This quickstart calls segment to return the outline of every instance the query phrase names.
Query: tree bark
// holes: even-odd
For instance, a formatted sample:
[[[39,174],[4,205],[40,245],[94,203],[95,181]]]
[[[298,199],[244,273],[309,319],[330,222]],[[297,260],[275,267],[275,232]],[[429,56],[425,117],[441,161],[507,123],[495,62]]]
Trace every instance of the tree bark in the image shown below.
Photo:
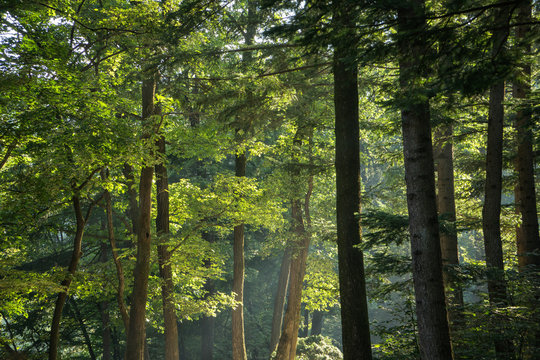
[[[244,285],[244,223],[234,227],[233,262],[234,260],[233,277],[233,290],[237,304],[236,308],[232,312],[232,340],[233,360],[247,360],[244,335],[243,297]],[[236,176],[241,177],[245,176],[246,162],[246,158],[244,154],[236,155],[235,167],[236,165]]]
[[[75,274],[79,261],[82,255],[82,240],[86,221],[82,213],[79,196],[75,193],[72,197],[72,204],[75,212],[76,220],[76,233],[74,239],[73,251],[70,263],[68,269],[68,274],[61,284],[65,291],[60,292],[56,301],[51,327],[49,350],[49,360],[56,360],[58,355],[59,336],[61,317],[62,319],[62,311],[67,298],[69,287]]]
[[[284,252],[281,264],[276,293],[274,300],[271,335],[270,350],[271,352],[275,351],[280,338],[283,321],[283,314],[289,281],[291,257],[290,249],[288,246]]]
[[[398,24],[399,80],[403,98],[408,100],[401,102],[401,112],[406,186],[413,271],[420,354],[421,359],[446,360],[453,358],[445,303],[439,230],[435,189],[434,167],[429,106],[429,101],[425,100],[417,87],[421,81],[427,65],[422,57],[430,50],[424,38],[426,25],[423,0],[413,0],[403,4],[398,10]]]
[[[532,145],[533,136],[531,129],[533,125],[531,113],[531,108],[527,106],[530,101],[531,87],[531,67],[529,62],[525,62],[521,70],[523,75],[513,84],[513,97],[522,102],[516,116],[515,124],[518,148],[515,166],[518,176],[518,183],[515,190],[516,194],[516,209],[521,218],[521,224],[517,230],[517,244],[518,266],[521,271],[532,265],[540,266],[540,256],[532,254],[540,252],[540,239],[537,212],[534,172],[534,157]],[[530,32],[530,26],[532,9],[530,0],[522,1],[518,9],[517,23],[524,24],[516,27],[516,39],[518,43],[525,41],[527,36]],[[524,56],[530,54],[531,46],[529,42],[520,45]]]
[[[347,7],[345,1],[337,1],[334,10],[334,27],[344,33],[335,41],[333,65],[336,151],[335,163],[336,169],[336,182],[337,238],[343,348],[344,360],[364,359],[369,360],[372,356],[364,268],[363,253],[358,247],[361,241],[358,213],[360,206],[359,194],[360,190],[359,177],[360,171],[359,148],[358,97],[357,80],[358,74],[356,58],[356,34],[353,20],[349,17],[353,11]]]
[[[112,345],[111,340],[112,340],[111,327],[109,312],[109,303],[106,301],[101,301],[99,304],[99,309],[101,318],[102,328],[102,360],[111,360],[112,349]]]
[[[204,316],[201,320],[201,360],[213,360],[213,352],[215,337],[215,316]],[[215,292],[215,285],[213,279],[207,279],[204,288],[206,292],[205,297],[211,297]],[[212,244],[215,240],[215,234],[208,232],[204,232],[202,236],[208,243]],[[209,269],[212,265],[212,259],[205,259],[205,266]]]
[[[453,158],[453,124],[443,124],[441,128],[436,131],[436,151],[437,157],[436,161],[437,181],[437,206],[439,215],[449,224],[447,231],[440,234],[440,239],[443,270],[443,279],[448,310],[448,317],[451,330],[456,329],[460,320],[460,310],[463,306],[463,292],[460,284],[452,273],[452,269],[459,266],[457,233],[456,230],[456,215]]]
[[[165,348],[165,360],[179,360],[178,334],[177,319],[174,303],[174,287],[171,260],[171,252],[168,248],[169,222],[169,201],[168,176],[164,158],[166,153],[164,136],[161,136],[157,142],[158,152],[162,160],[155,166],[156,178],[157,207],[156,230],[159,239],[158,254],[159,271],[162,282],[161,288],[162,296],[164,324]]]
[[[310,240],[310,236],[305,229],[303,220],[300,200],[293,200],[292,205],[293,231],[296,240],[291,243],[290,287],[287,306],[284,317],[283,323],[283,327],[278,346],[275,360],[294,360],[296,353],[296,349],[300,319],[301,302],[303,283]]]
[[[154,170],[152,165],[144,165],[141,171],[139,189],[139,230],[137,236],[137,252],[136,263],[134,271],[134,285],[129,320],[129,329],[127,337],[125,360],[143,360],[145,351],[145,320],[151,247],[151,201],[152,183]],[[155,69],[151,69],[151,74],[145,74],[142,85],[142,100],[143,138],[149,139],[153,126],[151,117],[154,113],[154,99],[157,79],[157,75]]]
[[[502,79],[491,85],[489,93],[488,136],[487,143],[485,196],[482,214],[483,218],[483,228],[488,284],[488,292],[490,304],[495,307],[504,307],[508,304],[507,285],[504,276],[504,267],[500,223],[502,182],[502,157],[504,110],[505,83]],[[509,6],[504,6],[496,10],[494,22],[497,27],[493,34],[492,39],[491,58],[496,67],[500,55],[504,50],[509,31],[508,25],[510,14]],[[498,359],[513,359],[513,345],[510,339],[495,340],[495,350]]]

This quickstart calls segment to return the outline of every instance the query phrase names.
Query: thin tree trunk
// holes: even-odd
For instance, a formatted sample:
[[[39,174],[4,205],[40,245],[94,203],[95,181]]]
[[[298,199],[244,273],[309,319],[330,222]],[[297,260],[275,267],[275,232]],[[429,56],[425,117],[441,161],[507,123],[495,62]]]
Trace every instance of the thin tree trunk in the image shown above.
[[[517,238],[518,260],[519,269],[523,270],[529,265],[535,265],[540,266],[540,256],[532,254],[540,252],[540,239],[537,212],[534,172],[534,156],[532,146],[533,135],[531,130],[532,124],[531,108],[526,105],[530,101],[531,87],[531,67],[529,62],[525,62],[522,69],[522,77],[513,84],[513,97],[524,102],[517,113],[515,124],[518,147],[515,166],[518,174],[518,184],[516,188],[516,208],[521,217],[521,224],[517,230],[518,234]],[[521,2],[518,11],[517,23],[525,24],[516,27],[516,42],[526,41],[527,36],[530,32],[530,25],[532,8],[530,0]],[[521,47],[524,56],[530,54],[531,50],[530,42]]]
[[[152,183],[154,170],[153,166],[145,165],[141,171],[139,189],[139,231],[137,235],[137,252],[136,263],[134,271],[134,285],[129,320],[129,329],[127,338],[125,360],[143,360],[145,352],[145,340],[146,304],[148,292],[148,280],[150,263],[151,243],[151,203]],[[153,126],[151,117],[154,113],[154,99],[157,77],[155,70],[153,69],[151,74],[143,79],[142,90],[142,113],[144,133],[144,138],[149,138]]]
[[[233,291],[238,305],[232,312],[232,344],[233,360],[247,360],[245,341],[243,307],[244,275],[244,223],[234,227],[234,233],[233,256],[234,260],[233,273]],[[256,10],[256,5],[255,0],[248,0],[247,5],[247,22],[244,34],[244,40],[246,46],[252,45],[256,32],[256,24],[255,20]],[[246,159],[245,152],[237,155],[235,161],[236,177],[245,177],[246,171]],[[250,51],[244,52],[242,61],[246,69],[252,62],[252,55]],[[240,130],[244,131],[250,127],[251,119],[242,119],[242,125],[243,129],[235,129],[238,138]],[[248,90],[247,97],[251,96]]]
[[[290,248],[288,246],[284,251],[284,252],[281,264],[276,293],[274,300],[271,335],[270,350],[271,352],[275,351],[279,341],[283,322],[283,314],[289,281],[289,277],[291,258]]]
[[[137,192],[135,188],[135,183],[134,170],[132,166],[125,162],[123,170],[123,174],[126,179],[127,190],[128,198],[129,203],[127,213],[132,222],[132,227],[130,230],[133,235],[136,236],[139,234],[139,207],[137,199]]]
[[[111,249],[114,264],[116,269],[118,282],[118,287],[116,293],[117,302],[118,306],[126,333],[129,328],[129,314],[124,300],[125,282],[123,267],[118,255],[116,242],[114,232],[114,227],[112,213],[113,215],[112,206],[112,202],[110,192],[106,189],[104,189],[104,198],[106,207],[107,225],[108,238]],[[104,169],[101,174],[104,181],[107,177],[107,173]]]
[[[161,290],[162,294],[164,325],[165,347],[165,360],[179,360],[178,334],[177,319],[174,303],[174,289],[171,260],[171,252],[168,248],[169,222],[169,198],[167,169],[164,164],[165,150],[165,139],[162,135],[157,142],[158,148],[158,152],[163,160],[155,166],[156,178],[157,204],[156,231],[159,238],[158,253],[159,270],[162,281]]]
[[[232,334],[233,360],[247,360],[244,336],[243,296],[244,286],[244,223],[234,227],[234,234],[233,255],[234,259],[233,278],[233,290],[237,304],[236,308],[232,312]],[[236,155],[236,176],[241,177],[245,176],[246,162],[246,158],[244,154]]]
[[[360,190],[359,177],[360,171],[359,148],[358,97],[357,80],[358,74],[356,58],[356,35],[354,22],[351,18],[353,9],[349,8],[344,1],[337,1],[334,10],[334,27],[342,29],[343,34],[334,45],[334,59],[333,63],[336,149],[335,163],[336,169],[336,183],[337,237],[343,347],[344,360],[364,359],[368,360],[372,358],[365,280],[363,254],[358,247],[361,241],[358,215],[360,204],[359,194]]]
[[[302,312],[303,313],[303,317],[302,326],[300,327],[299,334],[298,336],[304,338],[308,336],[309,326],[309,310],[308,310],[304,308]]]
[[[402,101],[401,113],[406,186],[411,244],[411,249],[420,353],[421,359],[448,360],[453,358],[448,325],[443,282],[442,264],[434,176],[434,163],[430,121],[429,102],[423,99],[416,87],[421,81],[426,65],[421,57],[428,52],[428,46],[424,39],[426,27],[423,0],[412,0],[398,9],[398,42],[400,74],[399,78],[401,90],[408,102]]]
[[[461,285],[452,273],[453,269],[459,265],[458,250],[458,244],[456,226],[455,190],[454,183],[453,154],[453,124],[444,124],[441,129],[435,132],[436,136],[436,151],[437,157],[436,161],[437,181],[437,206],[439,215],[449,224],[447,231],[440,234],[440,239],[443,269],[443,279],[445,290],[450,328],[451,330],[456,329],[460,320],[460,310],[463,306],[463,294]]]
[[[213,360],[213,352],[215,336],[215,316],[204,316],[201,320],[201,360]],[[206,292],[205,298],[212,296],[215,292],[215,285],[213,279],[207,279],[204,288]],[[215,237],[213,233],[204,232],[202,236],[207,242],[211,244],[215,241]],[[205,266],[209,269],[212,265],[212,259],[205,259]]]
[[[488,292],[490,304],[496,307],[504,307],[508,305],[507,285],[504,276],[504,265],[500,224],[502,179],[502,158],[503,136],[505,83],[502,79],[490,87],[489,98],[488,131],[486,162],[486,171],[485,194],[483,210],[483,230],[488,282]],[[499,55],[503,52],[509,32],[508,24],[510,13],[508,5],[496,10],[495,23],[498,27],[493,33],[491,56],[493,62],[497,64]],[[513,343],[508,339],[497,339],[495,343],[495,349],[498,359],[513,359]],[[499,333],[499,337],[504,335]]]
[[[72,197],[72,202],[76,218],[76,233],[74,239],[73,251],[70,263],[68,269],[68,274],[65,279],[61,282],[61,285],[65,290],[59,293],[56,302],[51,327],[49,349],[49,360],[56,360],[58,355],[59,336],[61,317],[62,319],[62,311],[66,301],[70,284],[76,271],[80,259],[82,255],[82,240],[86,221],[82,213],[79,196],[75,194]]]
[[[111,342],[112,338],[111,329],[111,325],[109,313],[109,303],[106,301],[101,301],[99,304],[99,310],[101,318],[102,328],[102,360],[111,360],[112,348],[112,344]]]
[[[302,215],[301,204],[299,200],[293,200],[292,205],[293,231],[296,239],[290,244],[292,257],[290,268],[290,287],[287,306],[284,317],[283,328],[278,346],[275,360],[294,360],[296,353],[296,347],[300,322],[301,300],[303,283],[310,240],[310,235],[305,230]]]
[[[311,333],[309,334],[312,336],[317,335],[321,335],[323,322],[323,318],[324,312],[322,311],[317,310],[313,312],[312,321]]]

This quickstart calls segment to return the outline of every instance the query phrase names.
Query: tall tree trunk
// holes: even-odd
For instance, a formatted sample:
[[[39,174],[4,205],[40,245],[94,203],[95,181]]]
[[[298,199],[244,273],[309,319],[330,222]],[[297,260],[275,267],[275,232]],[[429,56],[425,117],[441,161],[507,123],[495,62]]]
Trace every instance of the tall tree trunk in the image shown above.
[[[437,206],[439,215],[449,224],[447,231],[440,234],[440,239],[443,269],[443,279],[448,309],[448,317],[451,330],[457,328],[460,317],[460,310],[463,306],[463,293],[461,285],[452,273],[452,270],[459,265],[456,225],[455,191],[454,182],[453,155],[453,124],[444,124],[441,128],[436,131],[436,151],[437,157],[436,161],[437,181]]]
[[[127,332],[129,328],[129,314],[124,299],[125,281],[122,263],[118,255],[116,242],[114,232],[112,201],[110,192],[105,188],[103,194],[106,208],[107,226],[108,238],[111,249],[112,256],[115,266],[117,274],[118,284],[116,295],[118,307],[121,315],[125,331]],[[101,175],[102,179],[106,180],[108,176],[107,170],[102,170]]]
[[[247,360],[245,343],[243,305],[244,277],[244,223],[234,227],[234,234],[233,255],[234,259],[233,280],[233,291],[235,294],[235,300],[239,303],[232,313],[232,342],[233,360]],[[248,0],[247,5],[247,22],[244,37],[245,45],[248,46],[252,45],[256,34],[256,23],[255,19],[256,13],[256,4],[255,0]],[[246,158],[245,153],[237,154],[235,161],[236,177],[245,177],[246,173]],[[240,130],[244,131],[250,128],[251,119],[240,119],[243,123],[240,128],[235,131],[239,139]],[[248,51],[243,54],[243,63],[246,68],[252,63],[252,54]],[[247,97],[251,96],[248,90]]]
[[[322,311],[317,310],[313,312],[312,321],[311,333],[309,334],[312,336],[317,335],[321,335],[323,322],[323,318],[324,312]]]
[[[521,217],[521,224],[518,229],[517,244],[519,269],[523,270],[529,265],[540,266],[540,256],[532,254],[540,252],[540,239],[537,214],[534,172],[534,156],[532,146],[533,137],[531,128],[533,124],[530,105],[526,106],[530,100],[531,88],[531,67],[529,62],[524,62],[521,76],[513,85],[513,97],[523,102],[516,116],[515,124],[518,148],[515,166],[518,174],[518,184],[516,188],[516,208]],[[532,9],[530,0],[522,1],[518,9],[517,23],[523,24],[516,27],[516,39],[518,43],[525,41],[530,31],[531,14]],[[529,55],[531,51],[530,43],[520,44],[523,55]]]
[[[56,360],[58,355],[59,335],[62,312],[64,306],[67,298],[69,287],[74,276],[81,256],[82,256],[82,241],[86,220],[83,216],[79,196],[75,193],[72,197],[72,204],[75,212],[76,220],[76,233],[74,239],[73,250],[71,260],[68,269],[68,274],[65,279],[61,282],[61,285],[65,290],[59,293],[56,302],[51,327],[49,349],[49,360]]]
[[[403,98],[401,111],[406,188],[409,218],[409,225],[418,329],[419,343],[421,359],[446,360],[453,358],[448,325],[443,282],[442,264],[434,176],[434,162],[432,144],[429,104],[419,92],[418,86],[427,65],[422,57],[429,50],[426,40],[424,39],[426,26],[423,0],[412,0],[398,8],[398,21],[399,79]]]
[[[130,230],[133,235],[136,236],[139,234],[139,207],[137,199],[137,192],[135,188],[135,183],[134,170],[132,166],[125,162],[123,170],[123,174],[126,179],[128,202],[129,203],[127,213],[132,223],[132,227]]]
[[[154,172],[153,166],[145,164],[141,171],[139,189],[139,222],[138,220],[139,231],[137,235],[137,252],[136,263],[134,271],[134,285],[129,320],[129,329],[127,338],[125,360],[143,360],[145,351],[145,321],[151,246],[151,198],[153,174]],[[154,100],[157,78],[157,74],[155,69],[151,69],[150,74],[145,74],[142,85],[142,100],[143,138],[149,138],[153,127],[151,116],[154,114]]]
[[[334,26],[344,33],[335,41],[333,62],[336,152],[335,158],[336,174],[336,183],[337,237],[343,347],[344,360],[363,359],[372,359],[365,279],[363,253],[358,247],[361,241],[358,215],[360,204],[359,194],[360,190],[359,177],[360,171],[359,148],[358,96],[357,81],[358,74],[356,58],[356,40],[355,24],[351,17],[353,10],[344,0],[336,1],[334,12]]]
[[[284,317],[283,324],[283,328],[278,346],[275,360],[294,360],[296,353],[296,347],[300,322],[301,300],[303,283],[310,240],[310,235],[305,229],[303,220],[300,200],[293,200],[292,205],[293,231],[295,239],[290,246],[291,250],[290,281],[290,287],[287,306]]]
[[[233,360],[247,360],[244,336],[243,296],[244,286],[244,223],[234,227],[233,259],[234,263],[233,270],[233,290],[237,304],[236,308],[232,312],[232,340]],[[245,176],[246,162],[246,158],[244,154],[236,155],[236,176],[241,177]]]
[[[201,360],[213,360],[213,352],[215,337],[215,316],[203,316],[201,319]],[[207,292],[206,293],[205,297],[211,297],[215,292],[215,285],[213,279],[207,279],[203,289]],[[202,236],[207,242],[211,244],[215,242],[215,237],[213,233],[208,232],[204,232]],[[212,259],[205,259],[205,267],[210,268],[212,267]]]
[[[111,360],[112,348],[112,342],[111,325],[109,313],[109,303],[106,301],[101,301],[99,304],[99,310],[101,318],[102,328],[102,360]]]
[[[488,281],[488,290],[490,305],[497,307],[505,307],[508,303],[507,287],[504,275],[504,267],[500,223],[502,182],[502,158],[503,136],[504,108],[503,104],[505,91],[505,83],[502,79],[490,86],[489,97],[488,132],[486,162],[486,171],[485,194],[483,210],[483,229]],[[509,7],[505,6],[496,10],[494,22],[497,27],[493,34],[491,56],[493,64],[497,65],[498,59],[504,49],[509,32],[508,23],[510,15]],[[495,343],[495,349],[498,359],[508,359],[513,358],[513,343],[508,339],[497,339]]]
[[[169,201],[168,178],[167,169],[164,164],[166,151],[165,146],[165,139],[162,135],[157,142],[158,151],[159,155],[162,160],[155,166],[156,178],[157,204],[156,231],[159,239],[158,252],[159,271],[162,281],[161,290],[162,294],[164,325],[165,347],[165,360],[179,360],[178,334],[177,319],[174,303],[174,289],[171,260],[171,252],[168,248],[169,222]]]
[[[290,249],[288,246],[284,251],[284,252],[281,264],[275,298],[274,299],[274,303],[271,334],[270,349],[271,352],[275,351],[279,341],[283,322],[283,314],[289,281],[290,266],[291,260],[291,254]]]

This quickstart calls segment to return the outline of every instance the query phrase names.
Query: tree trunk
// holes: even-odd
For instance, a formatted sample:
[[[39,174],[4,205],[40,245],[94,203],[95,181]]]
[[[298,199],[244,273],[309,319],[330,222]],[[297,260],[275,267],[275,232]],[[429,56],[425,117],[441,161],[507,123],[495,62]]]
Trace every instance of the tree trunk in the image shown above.
[[[137,252],[136,263],[134,271],[134,285],[129,320],[129,329],[127,337],[125,360],[143,360],[145,351],[145,324],[146,306],[148,287],[148,280],[150,263],[151,243],[151,200],[153,173],[154,171],[153,166],[145,165],[141,171],[139,190],[139,231],[137,235]],[[157,77],[156,71],[152,71],[149,77],[144,77],[142,87],[142,113],[144,133],[143,137],[147,139],[150,135],[152,124],[151,115],[154,115],[154,99]]]
[[[112,202],[110,192],[106,189],[104,189],[104,197],[106,209],[107,225],[108,237],[113,259],[116,269],[118,282],[118,286],[116,294],[117,302],[118,306],[126,333],[129,328],[129,316],[127,308],[125,304],[124,298],[125,282],[122,263],[121,262],[117,252],[117,247],[115,239],[113,219]],[[107,179],[107,171],[103,170],[101,174],[103,180]]]
[[[126,179],[127,190],[128,198],[129,203],[127,212],[130,219],[132,223],[132,227],[130,230],[133,235],[136,236],[139,234],[139,207],[137,199],[137,192],[135,188],[135,184],[134,171],[133,167],[127,163],[124,163],[123,174]]]
[[[531,128],[533,125],[531,113],[531,108],[525,105],[530,101],[531,87],[530,83],[531,75],[531,63],[525,62],[522,68],[522,77],[513,84],[513,97],[525,103],[520,104],[521,108],[517,111],[515,124],[518,147],[515,165],[518,176],[518,184],[516,188],[516,208],[521,217],[521,224],[517,230],[518,265],[520,270],[524,270],[529,265],[540,266],[540,256],[531,254],[540,252],[540,239],[536,203],[536,197],[534,175],[534,156],[532,146],[533,137]],[[516,42],[527,41],[526,37],[530,33],[531,11],[531,1],[523,1],[518,9],[517,23],[525,24],[516,27]],[[530,43],[525,43],[521,48],[524,56],[530,54],[531,50]]]
[[[504,267],[500,223],[502,182],[502,158],[503,136],[504,106],[505,83],[502,79],[490,87],[489,98],[488,131],[486,162],[486,175],[484,204],[482,213],[483,219],[483,229],[487,271],[489,300],[491,305],[497,307],[505,307],[508,303],[507,287],[504,275]],[[496,65],[499,55],[503,51],[509,31],[508,24],[510,14],[508,5],[496,10],[495,23],[498,27],[493,33],[491,56],[492,60]],[[495,340],[495,349],[498,359],[513,359],[513,344],[509,339]]]
[[[102,360],[111,360],[112,349],[112,345],[111,340],[112,340],[111,327],[109,312],[109,303],[106,301],[101,301],[99,304],[99,310],[101,318],[102,328]]]
[[[403,98],[408,101],[401,101],[401,111],[406,188],[409,218],[409,227],[411,243],[411,249],[420,353],[421,359],[446,360],[453,358],[448,325],[443,282],[442,265],[434,174],[434,164],[429,106],[429,102],[424,99],[417,84],[422,82],[422,75],[427,65],[421,57],[430,50],[424,38],[426,25],[423,0],[412,0],[398,9],[398,21],[399,79]]]
[[[323,318],[324,312],[322,311],[317,310],[313,312],[312,321],[311,333],[309,334],[312,336],[317,335],[321,335],[323,322]]]
[[[238,304],[232,312],[232,338],[233,360],[247,360],[244,336],[243,298],[244,284],[244,223],[234,227],[234,234],[233,255],[234,259],[233,280],[233,291],[235,294],[235,300]],[[245,176],[246,162],[246,158],[244,154],[236,155],[236,176],[241,177]]]
[[[162,294],[164,325],[165,347],[165,360],[179,360],[178,336],[177,319],[174,303],[174,289],[171,260],[171,253],[168,248],[169,222],[169,202],[168,179],[167,169],[164,164],[166,151],[165,146],[165,139],[162,135],[157,142],[158,152],[162,160],[155,166],[156,178],[157,207],[156,228],[156,232],[159,238],[158,253],[159,272],[162,280],[161,290]]]
[[[333,63],[336,152],[335,164],[336,168],[336,183],[337,237],[343,347],[344,360],[365,359],[372,359],[363,257],[363,253],[358,247],[361,241],[358,215],[360,203],[359,195],[360,189],[359,178],[360,170],[359,149],[358,96],[357,81],[358,73],[356,59],[356,48],[354,22],[350,17],[352,10],[345,6],[346,2],[337,1],[334,11],[334,26],[344,32],[334,45],[334,59]]]
[[[294,360],[296,353],[296,347],[300,322],[301,302],[303,283],[310,240],[310,235],[305,231],[302,215],[301,204],[299,200],[293,200],[292,205],[293,231],[296,239],[290,245],[291,250],[290,281],[290,287],[287,306],[284,317],[283,324],[283,328],[278,346],[275,360]]]
[[[275,351],[279,341],[283,322],[283,314],[289,281],[289,277],[291,258],[290,248],[288,246],[284,252],[281,264],[276,293],[274,301],[271,335],[270,350],[271,352]]]
[[[58,355],[59,335],[62,311],[66,301],[68,292],[72,279],[75,274],[80,258],[82,255],[82,240],[86,221],[82,214],[79,196],[75,194],[72,197],[72,203],[74,208],[76,219],[76,233],[74,239],[73,251],[70,263],[68,269],[68,274],[65,279],[61,282],[61,286],[66,290],[58,294],[55,306],[51,327],[49,350],[49,360],[56,360]]]
[[[451,330],[456,328],[460,320],[460,310],[463,306],[463,294],[461,285],[452,274],[452,270],[459,265],[457,236],[456,227],[455,189],[454,185],[453,152],[453,124],[444,124],[436,133],[436,151],[437,157],[436,161],[437,181],[437,206],[439,215],[449,224],[447,231],[440,234],[440,239],[443,270],[443,279],[448,310],[448,317]]]
[[[213,352],[215,336],[215,316],[203,316],[201,319],[201,360],[213,360]],[[204,288],[206,292],[205,297],[211,297],[215,292],[215,285],[213,279],[207,279]],[[215,239],[214,233],[204,232],[202,236],[209,244],[214,243]],[[205,266],[209,269],[212,265],[212,259],[205,259]]]
[[[303,313],[303,317],[302,326],[300,327],[299,334],[298,336],[304,338],[308,336],[309,326],[309,310],[308,310],[304,308],[302,312]]]

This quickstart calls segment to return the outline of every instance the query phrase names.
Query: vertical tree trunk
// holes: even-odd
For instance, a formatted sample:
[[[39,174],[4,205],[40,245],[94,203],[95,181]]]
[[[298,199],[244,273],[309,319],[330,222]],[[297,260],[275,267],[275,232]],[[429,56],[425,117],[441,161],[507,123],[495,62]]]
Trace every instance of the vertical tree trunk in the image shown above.
[[[127,308],[125,304],[124,298],[125,282],[123,268],[122,264],[118,255],[116,242],[114,232],[114,227],[112,213],[113,215],[112,206],[112,202],[110,192],[105,188],[103,194],[106,208],[107,226],[108,238],[111,249],[111,251],[117,274],[118,284],[116,295],[118,307],[120,312],[125,330],[127,334],[129,327],[129,316]],[[107,177],[107,170],[102,170],[101,176],[104,181]]]
[[[68,270],[68,274],[65,279],[61,282],[61,286],[66,290],[58,294],[53,315],[51,327],[49,347],[49,360],[56,360],[58,355],[59,335],[62,312],[64,306],[67,298],[67,293],[73,277],[75,274],[80,258],[82,255],[82,240],[84,232],[84,228],[86,223],[82,213],[79,196],[75,193],[72,197],[72,202],[76,218],[76,233],[74,238],[74,242],[72,255]]]
[[[459,265],[457,233],[455,224],[456,220],[455,195],[453,164],[453,124],[444,124],[436,133],[436,151],[437,157],[436,161],[437,181],[437,206],[439,215],[448,222],[449,226],[446,232],[440,234],[440,239],[443,269],[443,279],[448,309],[448,316],[451,330],[455,328],[458,324],[460,316],[460,309],[463,305],[463,294],[461,285],[452,274],[452,268]]]
[[[322,311],[317,310],[313,312],[312,321],[311,333],[309,334],[312,336],[317,335],[321,335],[323,322],[323,318],[324,312]]]
[[[524,62],[522,69],[522,77],[513,84],[513,97],[523,102],[516,116],[515,124],[518,148],[515,165],[518,176],[518,183],[516,187],[516,208],[521,217],[521,224],[517,230],[518,234],[517,238],[518,260],[519,269],[523,270],[529,265],[535,265],[540,266],[540,256],[531,254],[540,251],[540,239],[537,213],[534,171],[534,156],[532,146],[533,135],[531,130],[532,124],[531,108],[526,105],[530,99],[531,87],[530,83],[531,75],[531,67],[529,62]],[[522,1],[518,9],[517,23],[524,24],[516,27],[516,42],[527,41],[526,38],[530,31],[531,14],[532,10],[530,0]],[[530,43],[520,44],[524,56],[530,54],[531,48]]]
[[[165,139],[162,135],[157,142],[158,154],[162,160],[155,166],[156,178],[157,206],[156,231],[159,239],[158,252],[159,273],[162,280],[161,290],[162,294],[164,325],[165,347],[165,360],[178,360],[179,357],[177,318],[174,303],[174,289],[171,260],[171,253],[168,248],[169,222],[169,202],[168,179],[167,169],[164,164],[166,151],[165,146]]]
[[[216,318],[213,316],[204,316],[201,320],[201,360],[213,360],[213,356],[215,337],[215,322]],[[213,279],[207,279],[204,288],[206,292],[205,297],[209,297],[215,294],[215,284]],[[204,240],[211,244],[215,242],[215,234],[210,232],[204,232],[202,236]],[[205,259],[205,265],[208,269],[212,267],[212,259]]]
[[[359,148],[358,97],[357,80],[358,74],[356,58],[356,35],[353,21],[349,16],[353,14],[344,1],[337,1],[334,10],[334,27],[344,33],[335,41],[333,62],[336,152],[335,162],[336,170],[336,183],[337,237],[343,347],[344,360],[364,359],[368,360],[372,358],[363,257],[363,253],[358,247],[361,241],[358,215],[360,203],[359,194],[360,190],[359,177],[360,171]]]
[[[247,360],[244,336],[243,298],[244,284],[244,223],[234,227],[234,232],[233,255],[234,259],[233,278],[233,291],[235,294],[235,300],[239,303],[232,312],[232,340],[233,360]],[[245,176],[246,162],[246,158],[244,154],[236,155],[236,176],[241,177]]]
[[[421,57],[429,51],[425,38],[425,17],[423,0],[411,0],[398,9],[398,20],[399,80],[402,93],[407,102],[402,101],[401,117],[402,121],[403,144],[411,249],[420,353],[421,359],[446,360],[453,358],[445,303],[440,242],[434,176],[434,162],[431,135],[429,104],[419,92],[418,86],[427,65]]]
[[[235,300],[239,303],[232,313],[232,342],[233,360],[247,360],[245,344],[243,307],[244,273],[244,223],[234,227],[234,234],[233,255],[234,259],[233,280],[233,291],[235,294]],[[248,0],[247,5],[247,22],[244,34],[245,45],[252,45],[256,32],[256,23],[255,19],[256,13],[256,5],[255,0]],[[246,173],[246,159],[245,152],[237,155],[235,160],[236,176],[241,177],[245,177]],[[252,62],[252,54],[248,51],[243,54],[243,63],[247,68]],[[240,130],[244,131],[250,127],[251,119],[241,119],[243,129],[238,129],[237,129],[237,137]],[[251,96],[248,91],[247,96]]]
[[[275,351],[279,341],[283,322],[283,314],[289,281],[289,277],[291,258],[290,248],[288,246],[284,251],[284,252],[281,264],[275,298],[274,299],[274,303],[271,334],[270,349],[271,352]]]
[[[102,360],[111,360],[112,349],[112,345],[111,340],[112,340],[111,327],[109,312],[109,303],[106,301],[101,301],[99,304],[99,309],[101,318],[102,328]]]
[[[295,238],[290,246],[291,250],[290,281],[290,287],[287,306],[284,317],[283,324],[283,328],[278,346],[275,360],[294,360],[296,353],[296,347],[300,322],[301,298],[307,258],[310,240],[310,235],[305,230],[302,215],[301,204],[299,200],[293,200],[292,205],[293,230]]]
[[[134,285],[129,320],[129,329],[127,338],[125,360],[143,360],[145,351],[145,321],[151,246],[151,198],[153,174],[154,170],[152,165],[144,165],[141,171],[139,189],[139,219],[138,223],[139,227],[137,237],[137,252],[136,263],[134,271]],[[145,74],[142,85],[142,111],[144,138],[149,138],[153,126],[151,117],[154,113],[154,98],[157,79],[157,74],[153,68],[150,74]]]
[[[490,86],[489,97],[488,132],[486,162],[486,175],[484,204],[482,213],[483,219],[483,229],[488,281],[488,291],[490,304],[496,307],[508,305],[507,287],[504,275],[504,266],[500,225],[502,178],[502,158],[503,136],[504,106],[505,83],[502,79]],[[497,27],[493,34],[491,56],[493,64],[497,65],[499,55],[503,52],[509,32],[508,23],[510,15],[509,7],[505,6],[496,10],[494,23]],[[495,341],[495,349],[498,359],[513,359],[513,343],[508,339],[500,339]]]

